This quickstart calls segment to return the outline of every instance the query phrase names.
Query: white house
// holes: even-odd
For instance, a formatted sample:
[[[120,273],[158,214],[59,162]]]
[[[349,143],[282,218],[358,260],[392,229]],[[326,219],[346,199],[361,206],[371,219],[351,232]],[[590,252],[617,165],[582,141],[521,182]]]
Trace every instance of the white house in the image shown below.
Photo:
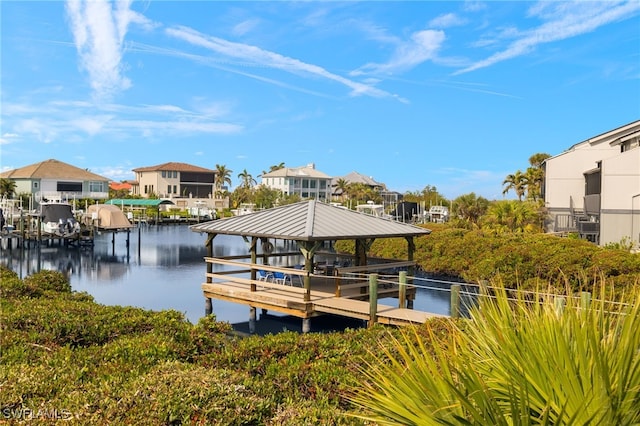
[[[82,198],[107,199],[109,195],[109,179],[91,172],[54,159],[44,161],[1,173],[0,177],[10,179],[16,183],[16,194],[26,193],[32,194],[34,202],[49,201],[69,201]]]
[[[625,240],[640,244],[640,119],[573,145],[567,151],[546,160],[543,165],[545,172],[543,195],[550,219],[547,224],[547,230],[551,232],[562,232],[571,231],[578,232],[580,236],[600,244],[615,243]]]
[[[285,195],[290,195],[297,194],[303,199],[312,199],[327,202],[331,199],[331,177],[315,169],[315,165],[311,163],[305,166],[293,168],[282,168],[262,175],[261,180],[261,184],[276,190],[280,190]]]

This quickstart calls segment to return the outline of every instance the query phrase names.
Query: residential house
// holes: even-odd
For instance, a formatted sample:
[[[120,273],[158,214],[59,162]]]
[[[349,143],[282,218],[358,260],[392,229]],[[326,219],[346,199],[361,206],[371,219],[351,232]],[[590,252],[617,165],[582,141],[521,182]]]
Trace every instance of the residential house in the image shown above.
[[[119,182],[113,181],[109,183],[109,189],[117,194],[119,194],[117,198],[122,198],[122,195],[128,195],[132,194],[133,188],[133,184],[127,181]]]
[[[396,206],[402,199],[402,194],[394,191],[390,191],[386,190],[386,184],[375,181],[372,177],[364,175],[353,170],[351,173],[340,177],[334,177],[332,180],[332,198],[341,200],[345,198],[342,189],[338,188],[337,182],[342,179],[349,184],[355,183],[362,184],[379,193],[382,199],[383,206]]]
[[[543,165],[545,173],[543,195],[550,219],[547,224],[547,230],[553,232],[577,232],[581,237],[603,245],[627,240],[631,243],[640,244],[640,119],[573,145],[567,151],[546,160]]]
[[[214,182],[215,184],[216,171],[214,170],[179,162],[169,162],[163,164],[133,169],[136,181],[132,188],[134,195],[139,195],[145,198],[153,195],[159,198],[173,200],[178,207],[194,207],[197,201],[203,202],[207,207],[219,209],[228,207],[228,198],[216,198]]]
[[[16,194],[32,194],[34,202],[39,203],[43,201],[69,201],[86,198],[95,199],[108,199],[109,179],[94,173],[54,159],[44,161],[1,173],[0,177],[10,179],[16,183]]]
[[[293,168],[286,167],[262,175],[261,180],[261,184],[273,189],[280,190],[285,196],[297,194],[303,199],[313,199],[325,202],[329,202],[331,198],[331,177],[315,169],[315,164],[311,163],[305,166]]]

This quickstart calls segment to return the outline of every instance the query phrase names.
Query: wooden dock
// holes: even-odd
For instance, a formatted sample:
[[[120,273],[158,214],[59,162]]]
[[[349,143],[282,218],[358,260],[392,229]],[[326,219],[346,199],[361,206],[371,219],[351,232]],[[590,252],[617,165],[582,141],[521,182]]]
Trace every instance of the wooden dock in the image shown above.
[[[257,308],[286,314],[303,319],[303,331],[311,327],[304,322],[320,315],[330,314],[367,321],[370,325],[379,323],[399,326],[424,323],[431,318],[444,316],[439,314],[415,310],[410,308],[415,297],[415,288],[404,286],[400,281],[392,282],[387,279],[378,283],[376,278],[373,282],[368,278],[353,278],[337,275],[328,276],[308,273],[302,270],[241,262],[216,258],[206,258],[208,264],[220,263],[241,268],[223,272],[210,272],[206,274],[208,282],[202,284],[203,293],[207,303],[207,312],[211,314],[211,299],[217,299],[246,305],[252,308],[252,312]],[[265,269],[271,273],[280,272],[289,276],[289,280],[274,282],[251,278],[252,271]],[[383,298],[387,299],[394,298],[399,300],[395,306],[378,302]],[[301,284],[306,274],[310,281],[309,293]],[[348,272],[353,273],[355,268],[350,268]]]

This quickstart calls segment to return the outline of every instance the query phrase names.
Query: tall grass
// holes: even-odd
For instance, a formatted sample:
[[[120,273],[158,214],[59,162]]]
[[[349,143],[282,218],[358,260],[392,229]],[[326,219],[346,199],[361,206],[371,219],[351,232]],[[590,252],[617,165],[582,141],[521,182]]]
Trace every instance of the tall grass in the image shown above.
[[[554,299],[541,294],[534,298],[522,296],[512,297],[503,289],[485,292],[477,308],[472,310],[470,319],[452,322],[450,342],[445,343],[433,333],[424,338],[417,333],[405,332],[389,350],[387,345],[379,345],[386,362],[366,364],[362,371],[366,379],[350,399],[364,411],[359,417],[382,424],[435,425],[627,425],[640,424],[640,290],[635,285],[624,304],[596,300],[588,303],[578,298]]]

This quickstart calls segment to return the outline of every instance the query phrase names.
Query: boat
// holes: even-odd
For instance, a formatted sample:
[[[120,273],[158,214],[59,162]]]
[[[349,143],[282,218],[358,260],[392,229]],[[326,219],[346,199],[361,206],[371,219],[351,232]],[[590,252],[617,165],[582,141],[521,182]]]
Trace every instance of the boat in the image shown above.
[[[391,219],[394,218],[390,215],[385,213],[385,206],[381,204],[376,204],[369,200],[366,204],[362,204],[356,205],[356,211],[365,214],[386,219]]]
[[[449,211],[448,207],[443,206],[439,205],[435,205],[430,207],[429,214],[431,222],[437,222],[441,223],[449,221]]]
[[[76,219],[71,205],[67,203],[61,202],[59,203],[40,203],[40,211],[38,215],[41,225],[41,231],[44,233],[67,239],[78,238],[81,231],[81,227],[79,223]]]
[[[235,216],[239,216],[253,213],[255,210],[255,204],[251,203],[241,203],[238,207],[237,209],[232,210]]]
[[[97,204],[89,206],[83,218],[83,222],[87,227],[91,227],[98,230],[114,231],[127,230],[133,228],[133,224],[129,220],[123,211],[115,205],[107,204]]]

